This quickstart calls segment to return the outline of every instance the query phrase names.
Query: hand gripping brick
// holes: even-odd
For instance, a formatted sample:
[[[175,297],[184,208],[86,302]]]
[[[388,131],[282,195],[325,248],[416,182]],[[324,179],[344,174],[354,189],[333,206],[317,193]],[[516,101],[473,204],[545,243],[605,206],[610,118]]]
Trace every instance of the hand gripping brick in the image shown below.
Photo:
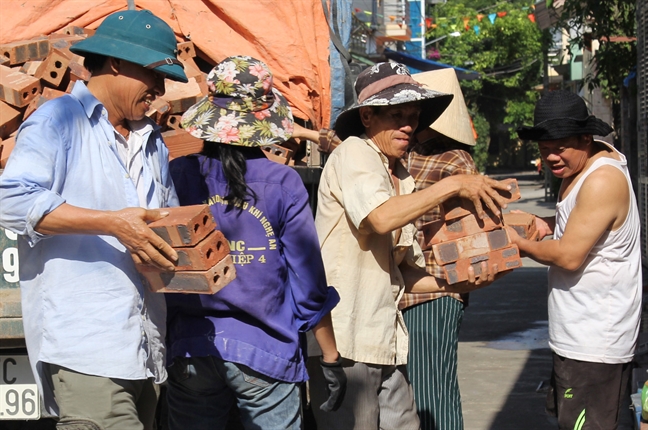
[[[194,205],[169,208],[164,208],[164,210],[169,212],[169,215],[159,220],[152,222],[148,226],[166,242],[173,247],[187,247],[195,245],[216,229],[216,223],[208,205]]]
[[[481,275],[481,262],[485,260],[490,271],[495,263],[498,265],[498,273],[503,272],[517,268],[522,267],[522,262],[520,258],[519,251],[516,245],[511,246],[484,254],[465,259],[461,259],[453,263],[443,266],[443,270],[447,281],[450,285],[468,280],[468,269],[471,265],[476,276]]]
[[[151,291],[161,293],[180,293],[203,294],[214,294],[219,291],[233,280],[236,276],[236,271],[231,256],[227,256],[210,269],[203,271],[188,271],[162,272],[151,270],[142,270],[141,272]]]
[[[445,219],[448,220],[459,218],[470,214],[474,212],[474,206],[470,200],[458,198],[454,198],[446,201],[443,205],[445,213]],[[507,204],[508,203],[519,200],[521,197],[516,178],[508,178],[499,182],[512,186],[510,192],[498,190],[499,194],[506,199]],[[483,205],[487,215],[493,217],[494,215]]]

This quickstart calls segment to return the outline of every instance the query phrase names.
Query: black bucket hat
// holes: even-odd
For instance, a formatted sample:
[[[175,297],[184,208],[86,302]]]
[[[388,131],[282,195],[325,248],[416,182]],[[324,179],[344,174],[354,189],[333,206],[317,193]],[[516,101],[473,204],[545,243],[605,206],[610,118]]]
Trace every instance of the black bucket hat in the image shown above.
[[[573,136],[588,134],[599,136],[606,136],[614,130],[608,124],[592,115],[590,115],[584,100],[576,94],[565,90],[560,90],[547,93],[537,102],[534,113],[534,127],[524,126],[516,130],[520,139],[538,141],[555,140]]]
[[[170,79],[182,82],[188,82],[182,63],[177,58],[177,42],[173,31],[170,26],[147,10],[126,10],[113,13],[105,18],[93,36],[81,41],[69,48],[71,52],[83,56],[89,53],[98,54],[128,61],[159,72],[164,74]]]
[[[382,106],[395,105],[418,101],[421,101],[421,112],[417,132],[429,127],[443,112],[453,99],[453,95],[431,90],[424,87],[412,78],[407,67],[399,63],[378,63],[364,70],[358,77],[355,83],[355,90],[359,100],[339,115],[334,128],[338,136],[343,140],[350,136],[359,136],[365,131],[359,115],[359,108],[366,106]]]

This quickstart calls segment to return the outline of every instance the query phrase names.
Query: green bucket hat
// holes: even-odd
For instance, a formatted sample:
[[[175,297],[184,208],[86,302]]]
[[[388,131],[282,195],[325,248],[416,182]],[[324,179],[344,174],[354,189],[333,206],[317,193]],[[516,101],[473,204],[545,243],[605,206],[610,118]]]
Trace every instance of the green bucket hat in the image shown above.
[[[73,53],[83,56],[89,53],[102,55],[128,61],[164,74],[170,79],[182,82],[188,82],[181,63],[177,58],[177,43],[173,30],[162,20],[147,10],[125,10],[108,15],[97,29],[94,35],[73,45],[70,49]]]
[[[207,78],[209,94],[186,111],[181,120],[182,127],[195,137],[211,142],[228,144],[237,146],[260,147],[272,144],[279,144],[292,137],[294,122],[291,109],[287,101],[281,93],[273,87],[273,75],[266,64],[249,56],[233,56],[225,59],[211,70]]]

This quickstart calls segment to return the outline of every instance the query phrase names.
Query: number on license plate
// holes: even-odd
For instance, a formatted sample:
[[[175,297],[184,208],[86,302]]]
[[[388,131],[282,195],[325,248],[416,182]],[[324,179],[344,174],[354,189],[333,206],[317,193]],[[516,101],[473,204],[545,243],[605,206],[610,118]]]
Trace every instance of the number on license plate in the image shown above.
[[[0,420],[23,419],[36,419],[40,418],[39,394],[28,359],[27,355],[13,355],[11,356],[0,356]]]

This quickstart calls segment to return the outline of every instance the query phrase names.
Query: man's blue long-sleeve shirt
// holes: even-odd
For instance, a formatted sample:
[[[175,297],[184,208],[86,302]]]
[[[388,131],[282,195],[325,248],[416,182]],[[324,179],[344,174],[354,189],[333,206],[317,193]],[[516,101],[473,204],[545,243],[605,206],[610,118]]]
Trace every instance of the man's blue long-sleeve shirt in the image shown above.
[[[164,346],[165,326],[165,305],[163,296],[147,291],[143,286],[130,254],[118,240],[111,236],[69,234],[46,236],[33,230],[40,219],[64,203],[83,208],[109,211],[140,206],[137,190],[117,152],[114,129],[108,119],[106,109],[79,81],[70,94],[46,103],[25,121],[18,132],[16,146],[0,179],[0,225],[20,235],[18,241],[24,330],[31,363],[39,375],[42,363],[53,363],[85,374],[124,379],[145,379],[153,376],[158,383],[166,379]],[[168,170],[168,152],[155,125],[142,126],[144,145],[141,151],[147,208],[177,206],[177,198]],[[56,413],[54,406],[48,405],[49,412]]]

